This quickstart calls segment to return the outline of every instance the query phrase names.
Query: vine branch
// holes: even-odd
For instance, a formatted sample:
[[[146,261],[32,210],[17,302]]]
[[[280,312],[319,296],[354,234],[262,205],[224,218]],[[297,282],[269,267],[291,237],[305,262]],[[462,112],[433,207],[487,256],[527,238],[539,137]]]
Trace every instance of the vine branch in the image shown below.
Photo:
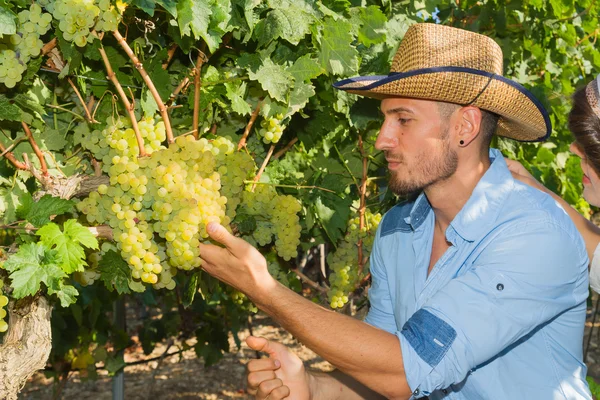
[[[199,134],[199,110],[200,106],[201,78],[201,69],[204,62],[208,61],[207,57],[203,51],[206,44],[203,42],[200,50],[198,56],[194,72],[194,99],[193,122],[194,138],[198,140]]]
[[[359,214],[359,228],[361,232],[364,228],[365,224],[366,196],[366,188],[368,180],[367,174],[368,170],[368,159],[364,151],[364,145],[362,135],[359,135],[358,140],[358,145],[362,160],[362,177],[361,184],[359,188],[360,200],[360,204],[358,212]],[[361,275],[364,268],[365,262],[363,255],[363,239],[361,238],[358,242],[358,276]]]
[[[299,138],[295,137],[282,149],[275,153],[272,158],[276,160],[277,159],[279,158],[289,150],[298,140],[298,139]]]
[[[242,148],[246,146],[246,142],[249,135],[250,131],[258,116],[262,102],[262,97],[258,102],[256,107],[246,127],[242,137],[239,142],[238,145],[238,151],[242,149]]]
[[[142,77],[154,99],[156,103],[164,123],[168,142],[173,144],[174,140],[173,132],[167,110],[158,93],[154,84],[143,67],[143,65],[118,30],[112,32],[114,37],[116,38],[118,42],[125,51]]]
[[[251,188],[251,192],[254,192],[256,185],[265,169],[273,153],[276,144],[272,144],[256,176],[255,176],[253,185]]]
[[[47,167],[44,156],[36,142],[28,125],[24,122],[22,122],[22,126],[31,145],[38,159],[39,159],[42,173],[44,176],[48,176],[48,172]]]
[[[322,293],[327,293],[327,288],[325,288],[320,285],[312,280],[307,276],[298,270],[296,269],[292,269],[293,272],[304,282],[314,289]]]
[[[73,89],[79,100],[80,101],[86,115],[86,119],[88,123],[98,123],[93,118],[86,104],[77,87],[73,82],[69,76],[67,80]]]
[[[134,109],[133,104],[130,103],[124,91],[113,70],[104,48],[100,46],[99,50],[105,65],[107,72],[107,78],[112,82],[116,89],[127,112],[132,123],[132,127],[135,133],[136,138],[139,150],[140,157],[146,156],[145,148],[143,140],[137,122],[133,109]]]
[[[0,142],[0,151],[2,151],[2,156],[3,156],[16,168],[20,170],[28,170],[28,168],[25,163],[20,161],[15,158],[14,154],[10,151],[12,146],[13,148],[15,144],[14,142],[9,148],[5,148]]]

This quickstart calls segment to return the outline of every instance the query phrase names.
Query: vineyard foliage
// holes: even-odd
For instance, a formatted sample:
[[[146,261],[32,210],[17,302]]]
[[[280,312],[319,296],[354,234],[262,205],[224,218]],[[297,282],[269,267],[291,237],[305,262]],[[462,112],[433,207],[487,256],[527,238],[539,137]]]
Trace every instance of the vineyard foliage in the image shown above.
[[[598,7],[592,0],[479,1],[271,0],[0,0],[0,209],[2,240],[1,292],[13,303],[28,296],[47,296],[53,303],[53,350],[50,361],[57,375],[74,368],[94,377],[98,361],[112,373],[125,366],[120,352],[133,341],[110,317],[114,302],[122,296],[144,316],[136,334],[146,353],[167,338],[196,339],[194,349],[210,365],[228,350],[227,333],[241,330],[255,307],[240,293],[201,273],[197,243],[206,239],[205,223],[219,221],[261,249],[269,263],[269,271],[286,285],[301,292],[303,279],[313,300],[346,312],[351,301],[362,306],[368,282],[368,254],[380,216],[398,200],[386,190],[385,161],[373,147],[381,120],[377,102],[333,90],[334,81],[357,75],[385,74],[407,27],[416,22],[443,23],[491,36],[503,48],[505,74],[531,89],[549,109],[554,130],[550,140],[542,144],[525,144],[495,138],[494,143],[507,156],[520,160],[545,184],[587,214],[590,208],[580,199],[581,170],[567,149],[572,139],[565,126],[572,92],[600,72],[600,52],[596,50]],[[85,175],[99,181],[89,192],[58,196],[56,189],[68,186]],[[324,276],[308,279],[301,270],[308,263],[318,263],[321,249],[328,249]]]

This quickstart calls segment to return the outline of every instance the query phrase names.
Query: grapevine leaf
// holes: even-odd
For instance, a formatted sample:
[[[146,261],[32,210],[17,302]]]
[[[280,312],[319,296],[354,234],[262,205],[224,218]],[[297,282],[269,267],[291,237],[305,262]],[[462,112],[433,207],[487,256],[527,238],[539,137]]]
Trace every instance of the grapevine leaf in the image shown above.
[[[265,59],[261,67],[255,72],[249,71],[249,75],[250,79],[258,81],[267,92],[274,98],[279,101],[286,102],[285,96],[291,88],[293,84],[293,77],[283,66],[275,64],[269,59]]]
[[[101,275],[100,279],[104,282],[106,288],[110,290],[116,289],[117,293],[122,294],[126,294],[130,293],[130,288],[128,283],[130,278],[130,269],[127,264],[119,254],[112,250],[110,250],[103,255],[99,263],[99,267],[98,269]]]
[[[54,247],[62,259],[61,267],[66,273],[70,273],[83,270],[84,265],[86,265],[83,246],[94,249],[98,249],[98,243],[96,239],[89,230],[73,219],[65,221],[63,233],[55,223],[49,223],[38,230],[37,234],[40,236],[41,242],[52,248]]]
[[[155,0],[157,4],[161,5],[164,9],[168,11],[175,19],[178,15],[177,10],[177,1],[173,0]]]
[[[315,95],[314,85],[309,84],[301,83],[296,85],[290,94],[289,103],[289,108],[287,114],[287,116],[291,115],[302,109],[308,102],[311,97]]]
[[[17,16],[9,9],[4,6],[0,6],[0,38],[4,35],[12,35],[16,33],[16,23],[15,21]]]
[[[251,108],[249,104],[244,100],[244,96],[246,91],[246,82],[242,82],[241,84],[236,84],[232,82],[229,82],[225,84],[227,98],[231,101],[231,106],[233,111],[239,114],[243,115],[247,115],[251,113]]]
[[[352,28],[351,24],[346,21],[336,21],[331,18],[327,18],[324,24],[320,42],[321,47],[319,55],[319,60],[322,66],[328,71],[336,75],[350,75],[354,73],[358,70],[358,51],[352,46],[353,38],[350,32]]]
[[[346,229],[346,222],[349,218],[351,201],[348,199],[342,199],[336,196],[331,196],[327,193],[317,197],[315,205],[315,212],[324,230],[332,242],[335,243],[342,238]]]
[[[105,365],[106,370],[108,371],[110,375],[114,375],[115,374],[126,366],[126,364],[123,358],[122,354],[115,355],[117,356],[107,358]]]
[[[188,308],[193,302],[196,294],[198,290],[198,283],[200,279],[201,272],[194,272],[186,282],[183,293],[182,303],[185,308]]]
[[[378,6],[370,6],[365,8],[361,8],[361,14],[363,25],[360,27],[358,37],[359,41],[363,43],[367,47],[384,42],[386,38],[385,31],[386,33],[386,25],[387,19],[384,13],[380,10]]]
[[[23,213],[23,207],[27,208],[27,211],[23,217],[25,219],[36,227],[40,227],[51,221],[50,216],[64,214],[72,209],[74,203],[70,200],[63,199],[46,194],[36,202],[32,204],[28,203],[27,197],[23,198],[24,202],[22,206],[19,210]],[[90,232],[86,229],[88,233]]]
[[[135,5],[152,17],[154,16],[155,7],[156,5],[156,1],[154,0],[134,0],[133,3]]]
[[[0,216],[2,216],[2,220],[5,224],[14,222],[16,215],[16,210],[22,202],[22,199],[28,191],[24,183],[20,179],[16,179],[12,187],[0,187]]]
[[[292,75],[296,82],[303,82],[314,79],[320,75],[324,72],[322,68],[318,65],[317,61],[307,54],[297,59],[296,61],[288,70]]]
[[[190,36],[191,32],[197,40],[202,37],[205,41],[207,36],[210,22],[210,17],[212,13],[210,6],[205,0],[182,0],[177,4],[178,20],[181,36]],[[211,49],[212,52],[215,49]]]
[[[16,95],[14,99],[15,103],[23,109],[27,110],[32,111],[41,115],[45,115],[46,113],[44,109],[40,103],[34,99],[27,94],[23,94],[21,93]]]
[[[4,264],[4,268],[9,271],[15,298],[22,298],[29,295],[34,295],[40,288],[42,281],[50,288],[55,286],[59,280],[67,276],[58,266],[60,259],[55,251],[48,249],[43,243],[29,243],[20,246],[19,251],[11,256]]]
[[[54,291],[48,291],[49,294],[56,294],[60,301],[62,307],[68,307],[76,302],[76,299],[79,293],[75,287],[71,285],[66,285],[61,282],[58,290]]]
[[[255,27],[254,34],[260,46],[262,47],[279,38],[286,40],[296,46],[310,31],[310,25],[311,21],[309,16],[303,11],[296,8],[291,7],[286,10],[280,9],[276,9],[269,12],[265,19],[261,20]],[[283,2],[288,5],[291,3]]]
[[[27,86],[31,86],[34,82],[34,81],[38,76],[39,70],[44,60],[43,56],[35,59],[30,60],[27,64],[27,69],[22,78],[21,84]]]
[[[22,112],[20,108],[16,105],[11,102],[5,95],[1,94],[0,97],[0,120],[17,121],[22,121]]]
[[[34,203],[32,195],[28,192],[27,192],[22,196],[21,200],[21,204],[16,208],[16,218],[20,219],[21,220],[25,220],[31,209]]]

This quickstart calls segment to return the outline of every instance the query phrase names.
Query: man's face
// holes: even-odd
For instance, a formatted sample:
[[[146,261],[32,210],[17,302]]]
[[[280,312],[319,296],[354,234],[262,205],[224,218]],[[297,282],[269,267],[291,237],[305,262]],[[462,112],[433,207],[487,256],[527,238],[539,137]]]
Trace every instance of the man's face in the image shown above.
[[[448,122],[445,117],[440,115],[438,104],[433,101],[399,98],[382,99],[381,110],[385,118],[375,145],[378,150],[384,151],[390,173],[390,189],[395,193],[402,196],[422,191],[433,184],[444,180],[453,175],[457,168],[458,160],[456,152],[451,148]]]

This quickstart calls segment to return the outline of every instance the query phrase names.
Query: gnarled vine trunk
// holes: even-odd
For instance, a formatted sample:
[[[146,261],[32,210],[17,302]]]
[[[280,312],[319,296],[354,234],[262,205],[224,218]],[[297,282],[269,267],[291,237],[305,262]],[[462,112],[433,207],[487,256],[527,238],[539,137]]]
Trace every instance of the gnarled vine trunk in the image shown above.
[[[52,307],[42,295],[34,298],[24,299],[18,302],[11,302],[8,307],[9,317],[9,327],[0,346],[0,399],[15,400],[19,392],[25,384],[28,378],[33,375],[36,371],[44,368],[49,357],[52,345],[51,336],[51,317]]]
[[[20,300],[16,302],[11,301],[7,308],[9,319],[9,327],[0,346],[0,400],[15,400],[29,377],[37,371],[45,368],[52,347],[51,326],[51,317],[52,307],[43,295],[39,295]],[[38,198],[46,194],[67,199],[72,197],[85,196],[102,184],[108,183],[108,178],[104,176],[93,176],[77,175],[66,178],[48,176],[44,178],[33,170],[34,174],[42,184],[43,189],[37,192],[35,197]],[[109,227],[102,226],[91,229],[96,236],[110,237],[112,233]]]

